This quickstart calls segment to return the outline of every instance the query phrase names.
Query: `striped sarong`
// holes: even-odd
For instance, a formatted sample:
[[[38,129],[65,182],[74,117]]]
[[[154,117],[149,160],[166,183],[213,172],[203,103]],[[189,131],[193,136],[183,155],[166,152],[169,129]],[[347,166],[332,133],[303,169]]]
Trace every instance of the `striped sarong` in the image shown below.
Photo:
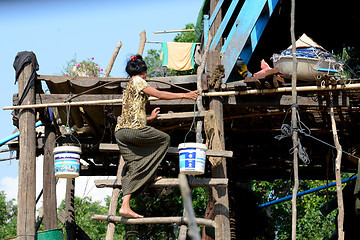
[[[156,176],[157,168],[166,155],[170,142],[170,137],[168,134],[149,126],[138,129],[133,129],[125,128],[118,130],[115,134],[116,140],[120,149],[120,153],[125,161],[127,170],[121,181],[122,183],[123,195],[135,193],[140,190],[153,180]]]

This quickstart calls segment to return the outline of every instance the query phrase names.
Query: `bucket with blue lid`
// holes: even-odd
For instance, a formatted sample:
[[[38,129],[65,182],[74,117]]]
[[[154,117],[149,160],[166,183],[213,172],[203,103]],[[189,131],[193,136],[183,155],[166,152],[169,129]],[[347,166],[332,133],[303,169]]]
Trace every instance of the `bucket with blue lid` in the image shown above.
[[[178,145],[179,153],[179,158],[180,172],[185,174],[192,175],[197,175],[204,174],[205,170],[206,156],[207,147],[205,144],[199,143],[182,143]]]

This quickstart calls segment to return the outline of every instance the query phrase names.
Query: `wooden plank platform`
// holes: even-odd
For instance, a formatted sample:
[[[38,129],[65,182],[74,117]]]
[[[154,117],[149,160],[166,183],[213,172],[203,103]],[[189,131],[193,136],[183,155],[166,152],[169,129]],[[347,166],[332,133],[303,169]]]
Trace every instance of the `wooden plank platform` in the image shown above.
[[[211,187],[221,185],[227,185],[228,183],[228,179],[226,178],[196,178],[189,180],[189,183],[190,187],[204,187],[206,186]],[[98,188],[111,188],[118,187],[118,188],[122,187],[121,183],[121,179],[107,179],[103,180],[95,180],[95,186]],[[178,178],[170,178],[166,179],[166,178],[157,181],[149,185],[149,187],[179,187],[179,183],[180,183]]]
[[[230,158],[233,156],[233,152],[232,151],[222,150],[207,150],[206,152],[206,156],[217,157],[223,157]],[[117,144],[104,143],[100,143],[99,147],[99,151],[102,152],[119,152],[119,149]],[[172,154],[174,155],[179,153],[179,151],[177,147],[170,147],[168,151],[168,154]]]

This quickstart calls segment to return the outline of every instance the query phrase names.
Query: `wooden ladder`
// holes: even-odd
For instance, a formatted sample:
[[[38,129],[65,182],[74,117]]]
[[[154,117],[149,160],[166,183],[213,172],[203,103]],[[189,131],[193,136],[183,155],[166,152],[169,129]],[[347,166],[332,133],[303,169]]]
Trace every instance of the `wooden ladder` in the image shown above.
[[[116,179],[114,180],[95,180],[95,184],[97,188],[113,188],[111,200],[108,215],[98,215],[94,214],[91,218],[92,220],[105,221],[109,221],[106,236],[106,240],[112,240],[115,229],[115,223],[118,222],[128,224],[164,224],[175,223],[183,225],[189,224],[189,219],[187,216],[171,217],[154,217],[131,219],[116,216],[116,211],[122,185],[121,184],[121,177],[123,176],[124,162],[121,156],[120,157]],[[197,179],[191,177],[188,183],[191,188],[198,187],[213,187],[222,185],[227,186],[228,182],[228,178],[201,178]],[[179,178],[169,178],[167,179],[162,179],[151,184],[149,187],[180,187],[180,182]],[[232,157],[232,151],[228,151],[208,150],[206,154],[207,156],[216,157]],[[98,149],[103,152],[119,152],[118,144],[111,144],[101,143]],[[209,227],[216,227],[216,224],[213,220],[200,218],[195,219],[197,225],[203,225]],[[178,149],[174,147],[170,147],[167,154],[178,154]],[[185,230],[179,232],[183,236],[178,239],[185,239],[186,235],[186,227]]]

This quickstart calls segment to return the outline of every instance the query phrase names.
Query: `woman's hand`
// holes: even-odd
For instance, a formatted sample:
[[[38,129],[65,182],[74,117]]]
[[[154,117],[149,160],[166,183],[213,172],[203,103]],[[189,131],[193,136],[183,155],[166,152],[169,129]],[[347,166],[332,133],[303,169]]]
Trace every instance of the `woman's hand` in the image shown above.
[[[197,90],[193,91],[192,91],[185,93],[184,92],[183,98],[184,98],[192,100],[196,100],[199,95],[199,91]]]
[[[160,112],[160,108],[158,107],[154,109],[153,110],[151,113],[150,117],[147,117],[147,121],[151,121],[155,119]]]

